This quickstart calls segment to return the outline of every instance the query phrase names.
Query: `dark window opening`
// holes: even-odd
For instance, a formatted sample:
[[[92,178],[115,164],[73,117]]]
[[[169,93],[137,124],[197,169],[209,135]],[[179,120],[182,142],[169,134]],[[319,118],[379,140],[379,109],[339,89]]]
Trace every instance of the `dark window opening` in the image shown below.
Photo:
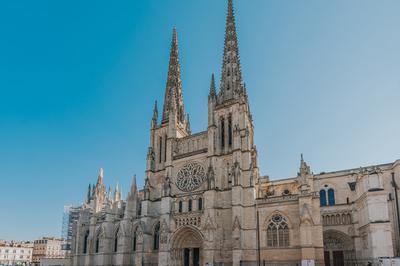
[[[153,248],[154,250],[158,250],[159,249],[159,245],[160,229],[160,224],[158,223],[155,227],[154,231],[153,240]]]
[[[228,144],[230,148],[232,145],[232,120],[231,115],[228,119]]]
[[[224,148],[225,146],[225,122],[223,117],[221,120],[221,130],[220,128],[221,136],[221,148]]]
[[[83,253],[86,254],[87,252],[88,243],[89,231],[86,231],[84,239],[83,248]]]
[[[159,163],[163,162],[162,161],[162,137],[159,137]]]
[[[198,201],[198,210],[202,210],[203,206],[203,202],[202,198],[199,198]]]
[[[189,212],[192,211],[192,200],[190,199],[188,203],[188,210]]]
[[[182,201],[179,201],[179,213],[182,213],[183,206]]]
[[[166,161],[167,153],[167,135],[165,135],[164,138],[164,163]]]

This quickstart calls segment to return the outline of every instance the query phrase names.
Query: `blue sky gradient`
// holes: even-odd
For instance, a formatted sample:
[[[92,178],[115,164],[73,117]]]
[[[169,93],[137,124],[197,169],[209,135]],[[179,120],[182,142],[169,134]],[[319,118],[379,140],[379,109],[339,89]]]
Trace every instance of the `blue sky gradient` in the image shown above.
[[[150,122],[154,99],[162,103],[165,85],[172,27],[176,25],[178,32],[185,106],[194,132],[205,130],[207,123],[207,97],[211,73],[219,80],[222,57],[226,7],[226,0],[187,1],[183,0],[109,1],[50,1],[4,1],[0,3],[0,217],[0,239],[30,240],[47,235],[60,236],[63,205],[81,202],[86,194],[87,185],[96,181],[98,169],[104,167],[106,184],[114,186],[119,180],[125,197],[133,175],[137,173],[139,185],[143,185]],[[400,73],[399,0],[344,0],[326,1],[314,0],[235,0],[235,9],[243,76],[247,86],[254,121],[261,173],[275,179],[296,176],[302,151],[313,172],[330,171],[389,162],[400,159]]]

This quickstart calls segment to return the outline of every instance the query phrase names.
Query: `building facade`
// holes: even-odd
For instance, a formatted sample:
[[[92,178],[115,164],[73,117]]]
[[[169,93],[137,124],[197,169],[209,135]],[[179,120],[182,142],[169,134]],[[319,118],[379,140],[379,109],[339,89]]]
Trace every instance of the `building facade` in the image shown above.
[[[32,261],[34,264],[39,265],[42,259],[45,258],[65,258],[66,252],[62,248],[64,244],[65,243],[63,239],[52,237],[44,237],[42,238],[34,241],[33,252]]]
[[[124,201],[117,186],[113,195],[105,188],[103,169],[99,174],[96,185],[89,187],[87,201],[83,206],[73,234],[72,265],[260,265],[278,264],[283,265],[346,265],[369,261],[375,263],[379,257],[392,257],[399,254],[398,200],[396,184],[400,184],[400,161],[386,164],[314,175],[302,156],[297,176],[275,181],[259,174],[257,150],[254,141],[254,129],[247,91],[242,78],[233,6],[229,0],[228,7],[220,86],[218,91],[212,74],[208,99],[208,126],[203,132],[191,133],[189,118],[185,112],[179,61],[177,32],[173,30],[170,58],[163,106],[159,113],[156,102],[151,123],[144,188],[139,191],[134,177],[128,197]]]
[[[5,241],[0,243],[0,265],[30,265],[32,259],[33,243],[29,242],[5,242]]]

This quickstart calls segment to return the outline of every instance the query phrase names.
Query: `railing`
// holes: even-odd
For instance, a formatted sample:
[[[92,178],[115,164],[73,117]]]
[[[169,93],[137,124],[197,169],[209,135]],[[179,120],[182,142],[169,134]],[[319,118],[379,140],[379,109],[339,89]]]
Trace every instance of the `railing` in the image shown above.
[[[174,152],[174,159],[177,159],[197,154],[207,152],[208,140],[207,136],[207,132],[201,132],[190,136],[178,139],[175,141],[173,150]]]
[[[298,199],[298,195],[286,195],[282,196],[272,196],[264,198],[257,199],[257,203],[259,204],[266,203],[283,202],[288,201],[297,201]]]

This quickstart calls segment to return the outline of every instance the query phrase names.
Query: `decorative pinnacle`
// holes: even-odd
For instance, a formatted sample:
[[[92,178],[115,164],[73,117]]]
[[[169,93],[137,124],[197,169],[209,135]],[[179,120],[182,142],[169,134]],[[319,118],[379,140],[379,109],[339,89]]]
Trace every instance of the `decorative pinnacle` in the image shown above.
[[[214,74],[213,72],[211,79],[210,90],[210,94],[208,94],[212,97],[214,97],[216,94],[215,81]]]

